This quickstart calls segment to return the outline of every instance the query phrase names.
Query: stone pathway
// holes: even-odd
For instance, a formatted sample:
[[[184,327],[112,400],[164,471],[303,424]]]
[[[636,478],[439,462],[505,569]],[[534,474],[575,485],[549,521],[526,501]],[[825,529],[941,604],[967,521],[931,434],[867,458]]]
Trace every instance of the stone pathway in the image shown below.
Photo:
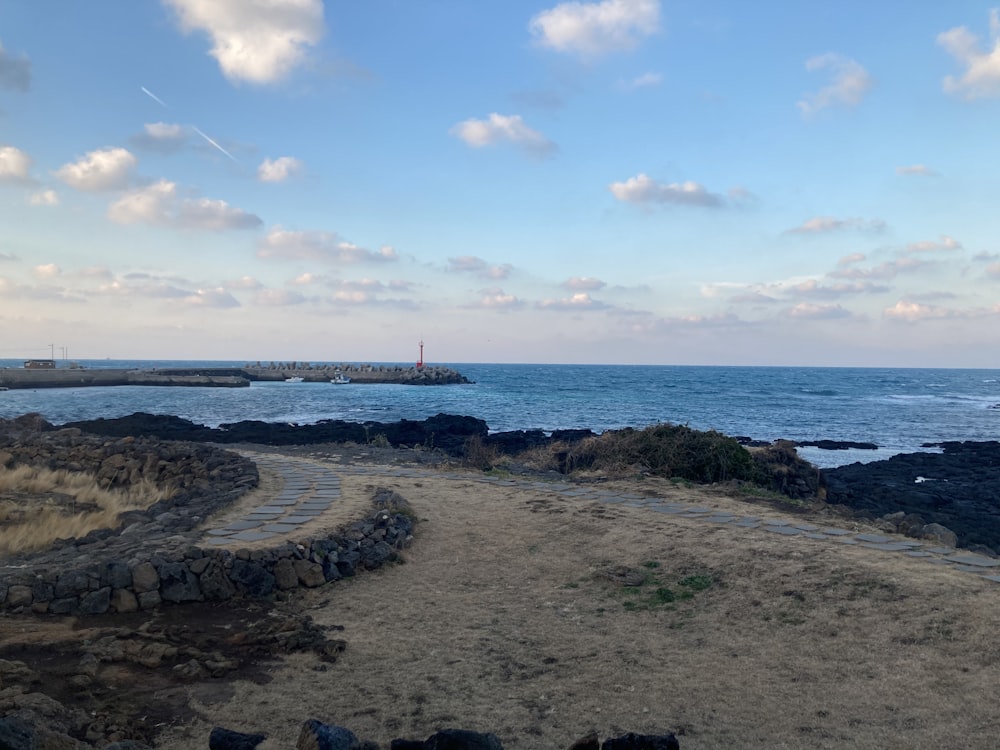
[[[930,564],[944,565],[1000,583],[1000,560],[905,537],[856,532],[844,528],[819,526],[794,519],[781,519],[739,515],[705,507],[632,493],[620,493],[597,487],[587,487],[564,482],[523,480],[410,467],[353,465],[338,467],[339,474],[387,479],[398,478],[433,478],[479,482],[501,486],[518,487],[559,496],[641,508],[690,520],[752,530],[761,530],[781,536],[851,545],[923,559]],[[207,531],[211,545],[226,545],[235,542],[255,542],[280,537],[296,530],[303,524],[323,514],[340,496],[340,478],[332,469],[312,461],[277,455],[242,451],[262,468],[280,475],[284,486],[277,496],[263,504],[247,511],[241,519]]]

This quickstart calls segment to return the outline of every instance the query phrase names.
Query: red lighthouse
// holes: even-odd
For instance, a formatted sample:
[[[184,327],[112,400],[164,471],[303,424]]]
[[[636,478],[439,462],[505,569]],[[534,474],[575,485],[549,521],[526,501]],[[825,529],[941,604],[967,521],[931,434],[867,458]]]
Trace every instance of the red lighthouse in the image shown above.
[[[420,369],[424,367],[423,357],[423,353],[424,343],[421,338],[419,345],[420,354],[419,352],[419,358],[416,364],[416,368]]]

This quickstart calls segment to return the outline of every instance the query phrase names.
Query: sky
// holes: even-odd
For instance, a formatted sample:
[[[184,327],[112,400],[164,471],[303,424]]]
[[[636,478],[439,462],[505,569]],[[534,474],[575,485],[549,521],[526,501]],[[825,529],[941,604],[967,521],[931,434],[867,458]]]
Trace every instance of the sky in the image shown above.
[[[0,358],[31,357],[405,362],[415,360],[422,339],[427,362],[983,367],[1000,365],[1000,9],[967,0],[842,0],[836,3],[727,0],[364,0],[92,0],[24,0],[0,4]]]

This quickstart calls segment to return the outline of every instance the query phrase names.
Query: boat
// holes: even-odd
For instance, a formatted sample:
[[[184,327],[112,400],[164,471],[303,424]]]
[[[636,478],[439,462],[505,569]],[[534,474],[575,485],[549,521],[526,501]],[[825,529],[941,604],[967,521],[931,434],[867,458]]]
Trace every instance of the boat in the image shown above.
[[[299,376],[293,376],[285,379],[285,383],[300,383],[304,381],[304,378]]]
[[[330,381],[330,383],[335,384],[347,384],[351,382],[349,377],[344,376],[343,374],[338,372]]]

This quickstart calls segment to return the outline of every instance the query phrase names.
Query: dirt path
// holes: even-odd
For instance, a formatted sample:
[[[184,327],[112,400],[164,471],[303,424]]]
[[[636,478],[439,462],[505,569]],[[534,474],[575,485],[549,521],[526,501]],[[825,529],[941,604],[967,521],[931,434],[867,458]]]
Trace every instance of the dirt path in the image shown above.
[[[306,717],[337,723],[386,746],[392,737],[423,737],[448,726],[495,732],[507,748],[564,748],[593,728],[604,737],[628,731],[678,733],[682,748],[780,747],[827,748],[995,747],[998,729],[1000,588],[969,574],[867,549],[781,537],[763,530],[736,529],[527,489],[432,478],[395,478],[388,484],[411,502],[421,522],[405,563],[300,595],[296,602],[321,625],[342,627],[347,649],[335,664],[323,664],[310,655],[291,655],[266,668],[267,684],[237,681],[232,699],[207,705],[191,697],[198,718],[159,737],[158,748],[204,747],[213,725],[269,734],[261,750],[292,747]],[[724,495],[647,481],[639,489],[747,513],[759,511]],[[343,494],[370,497],[378,480],[344,475]],[[620,582],[629,573],[646,581],[628,588]]]

